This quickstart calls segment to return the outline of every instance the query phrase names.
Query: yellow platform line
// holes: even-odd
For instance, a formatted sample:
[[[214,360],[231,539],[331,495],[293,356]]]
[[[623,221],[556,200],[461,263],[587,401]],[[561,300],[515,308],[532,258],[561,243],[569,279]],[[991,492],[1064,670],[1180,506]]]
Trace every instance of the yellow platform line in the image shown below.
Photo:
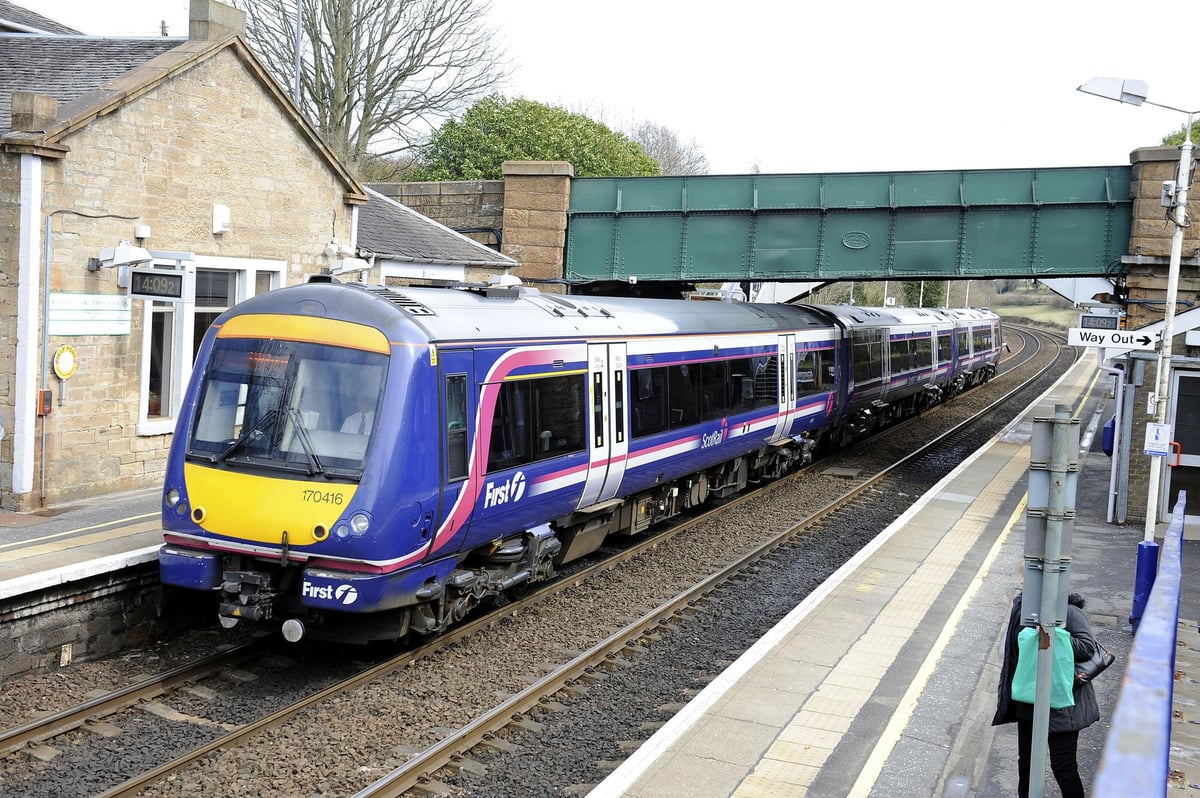
[[[22,551],[26,551],[30,544],[37,544],[43,541],[55,540],[65,537],[74,535],[94,529],[106,529],[115,525],[138,521],[151,518],[160,518],[159,512],[143,514],[101,523],[34,538],[29,538],[0,544],[0,550],[7,549],[21,548]],[[122,527],[116,531],[128,534],[129,527]],[[134,528],[138,531],[145,531],[141,528]]]
[[[0,564],[47,554],[52,554],[68,549],[105,542],[152,530],[161,529],[161,524],[156,520],[71,538],[67,541],[62,541],[55,543],[43,543],[39,545],[27,545],[21,549],[0,553]],[[38,539],[45,540],[63,537],[61,534]]]

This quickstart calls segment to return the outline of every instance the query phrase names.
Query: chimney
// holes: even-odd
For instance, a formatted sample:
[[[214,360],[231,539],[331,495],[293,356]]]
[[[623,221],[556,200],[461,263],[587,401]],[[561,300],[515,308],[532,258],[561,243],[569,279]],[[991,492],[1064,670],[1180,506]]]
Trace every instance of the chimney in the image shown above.
[[[228,5],[212,0],[190,0],[189,13],[189,40],[211,41],[223,39],[231,35],[245,35],[245,13]]]
[[[54,125],[57,118],[57,100],[52,97],[31,92],[13,91],[11,98],[11,130],[15,132],[44,132]]]

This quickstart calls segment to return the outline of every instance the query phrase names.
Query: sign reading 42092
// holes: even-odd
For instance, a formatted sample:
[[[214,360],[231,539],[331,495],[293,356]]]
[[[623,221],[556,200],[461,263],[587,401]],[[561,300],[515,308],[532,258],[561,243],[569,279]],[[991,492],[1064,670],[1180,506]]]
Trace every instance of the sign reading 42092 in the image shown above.
[[[184,273],[180,271],[171,271],[149,268],[131,268],[130,274],[129,297],[165,301],[183,301]]]

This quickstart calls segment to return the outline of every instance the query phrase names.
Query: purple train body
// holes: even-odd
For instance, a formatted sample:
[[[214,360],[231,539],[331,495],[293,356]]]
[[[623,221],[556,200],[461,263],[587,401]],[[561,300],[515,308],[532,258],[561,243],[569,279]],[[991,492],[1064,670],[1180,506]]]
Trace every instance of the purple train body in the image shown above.
[[[170,455],[164,489],[161,573],[165,584],[220,593],[219,618],[226,627],[244,619],[280,624],[284,635],[362,641],[441,631],[489,598],[553,576],[556,567],[595,551],[611,535],[632,535],[713,497],[725,497],[809,461],[816,446],[845,446],[898,418],[919,412],[995,375],[1001,344],[1000,319],[986,310],[894,309],[578,297],[546,294],[524,287],[477,290],[376,288],[316,282],[263,294],[230,310],[215,323],[203,341]]]

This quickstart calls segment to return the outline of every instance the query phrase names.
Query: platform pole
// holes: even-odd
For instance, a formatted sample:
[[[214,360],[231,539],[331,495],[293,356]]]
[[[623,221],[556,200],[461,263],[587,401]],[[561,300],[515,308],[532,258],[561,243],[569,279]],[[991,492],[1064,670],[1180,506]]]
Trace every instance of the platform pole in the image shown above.
[[[1022,602],[1022,624],[1037,626],[1039,637],[1029,779],[1029,798],[1044,798],[1055,634],[1056,627],[1065,627],[1067,591],[1069,584],[1070,545],[1078,467],[1078,420],[1072,418],[1069,406],[1057,404],[1053,419],[1035,418],[1029,476],[1030,483],[1025,548],[1025,585]]]

